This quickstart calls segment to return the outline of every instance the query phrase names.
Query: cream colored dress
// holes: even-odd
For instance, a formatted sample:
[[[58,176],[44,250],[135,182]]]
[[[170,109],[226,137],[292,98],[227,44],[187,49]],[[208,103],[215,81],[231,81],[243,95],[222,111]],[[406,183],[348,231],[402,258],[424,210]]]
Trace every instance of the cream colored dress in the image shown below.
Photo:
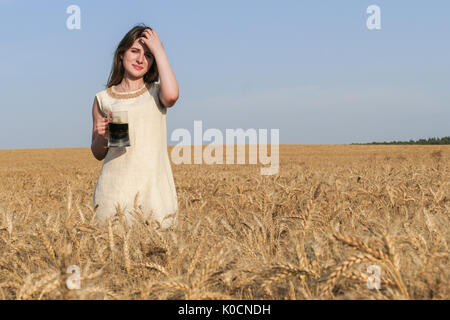
[[[178,207],[177,195],[167,148],[166,113],[168,109],[160,105],[158,94],[160,87],[159,82],[153,82],[135,91],[124,93],[118,92],[112,87],[101,91],[96,94],[100,109],[105,117],[112,111],[128,110],[129,135],[130,147],[109,148],[103,163],[93,195],[93,202],[97,217],[103,224],[108,218],[116,213],[116,207],[118,203],[124,213],[128,224],[134,220],[129,212],[134,209],[135,199],[137,195],[138,212],[142,212],[145,219],[153,218],[160,223],[162,228],[170,227]]]

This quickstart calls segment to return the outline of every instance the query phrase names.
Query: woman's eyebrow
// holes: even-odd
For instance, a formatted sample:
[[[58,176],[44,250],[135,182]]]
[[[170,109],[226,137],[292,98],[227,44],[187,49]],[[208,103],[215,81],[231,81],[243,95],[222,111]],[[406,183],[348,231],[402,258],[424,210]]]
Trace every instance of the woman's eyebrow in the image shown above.
[[[132,48],[131,46],[131,49],[135,49],[139,51],[141,51],[141,49],[133,46]],[[145,53],[150,53],[150,51],[145,51]]]

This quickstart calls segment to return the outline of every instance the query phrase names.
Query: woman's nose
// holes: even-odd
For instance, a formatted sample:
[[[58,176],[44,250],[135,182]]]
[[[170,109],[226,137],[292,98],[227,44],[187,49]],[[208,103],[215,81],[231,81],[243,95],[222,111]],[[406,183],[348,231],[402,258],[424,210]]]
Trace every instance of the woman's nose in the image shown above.
[[[139,63],[143,63],[143,60],[144,54],[142,53],[141,52],[138,56],[137,60]]]

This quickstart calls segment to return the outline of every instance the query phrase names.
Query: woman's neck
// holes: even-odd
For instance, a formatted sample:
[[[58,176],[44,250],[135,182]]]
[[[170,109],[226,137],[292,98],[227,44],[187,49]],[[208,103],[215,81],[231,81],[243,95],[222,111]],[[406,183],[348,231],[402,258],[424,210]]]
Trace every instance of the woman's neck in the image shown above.
[[[121,82],[121,83],[115,86],[115,89],[119,89],[117,91],[127,92],[130,91],[134,91],[138,90],[144,86],[144,82],[143,78],[133,79],[127,78],[129,77],[124,77]]]

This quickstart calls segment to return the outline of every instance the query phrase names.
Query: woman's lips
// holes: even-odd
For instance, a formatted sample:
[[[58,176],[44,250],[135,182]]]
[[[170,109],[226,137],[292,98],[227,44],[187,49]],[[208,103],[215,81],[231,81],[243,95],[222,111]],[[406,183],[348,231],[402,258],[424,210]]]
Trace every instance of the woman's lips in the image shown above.
[[[144,68],[133,64],[132,66],[137,70],[141,70]]]

